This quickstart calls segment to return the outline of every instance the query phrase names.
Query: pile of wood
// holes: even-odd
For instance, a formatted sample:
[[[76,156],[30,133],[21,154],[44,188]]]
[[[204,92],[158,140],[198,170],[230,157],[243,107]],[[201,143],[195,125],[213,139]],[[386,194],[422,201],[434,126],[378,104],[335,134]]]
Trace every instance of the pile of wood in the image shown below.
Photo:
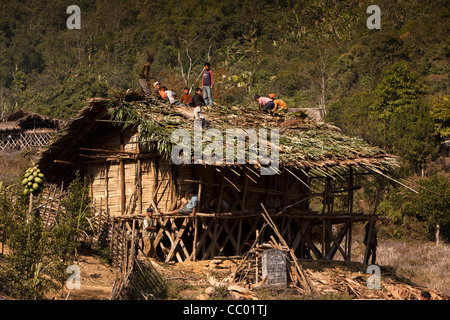
[[[382,268],[380,279],[379,288],[368,286],[368,283],[373,284],[370,278],[374,275],[361,272],[355,272],[346,267],[340,268],[329,268],[321,267],[318,271],[313,267],[305,269],[308,277],[316,290],[317,295],[330,298],[343,297],[347,297],[350,299],[376,299],[399,300],[412,300],[417,299],[424,290],[429,292],[432,300],[447,300],[449,297],[435,290],[430,289],[407,283]]]
[[[273,249],[275,248],[285,253],[287,263],[288,281],[290,280],[290,285],[309,293],[316,291],[308,279],[305,272],[298,262],[293,250],[289,248],[286,242],[281,235],[277,227],[265,208],[263,204],[261,204],[263,211],[262,215],[266,222],[258,233],[252,246],[242,259],[231,278],[231,282],[245,283],[249,284],[253,283],[252,287],[263,285],[268,280],[260,275],[262,269],[261,262],[262,253],[266,250]],[[272,235],[269,243],[258,244],[260,236],[264,231],[264,229],[269,225],[278,238],[278,242]]]
[[[111,300],[154,300],[165,299],[167,295],[167,290],[162,278],[149,259],[145,257],[141,259],[133,252],[129,257],[126,272],[122,274],[122,278],[115,281],[112,292]]]
[[[296,274],[292,271],[293,263],[290,262],[288,249],[273,242],[274,241],[269,241],[269,243],[263,243],[252,248],[243,259],[235,271],[234,274],[233,282],[244,284],[251,288],[255,288],[263,285],[267,281],[267,277],[263,278],[262,275],[262,255],[264,251],[272,249],[278,249],[284,252],[286,256],[287,261],[288,273],[289,274],[288,281],[293,283],[297,283]]]

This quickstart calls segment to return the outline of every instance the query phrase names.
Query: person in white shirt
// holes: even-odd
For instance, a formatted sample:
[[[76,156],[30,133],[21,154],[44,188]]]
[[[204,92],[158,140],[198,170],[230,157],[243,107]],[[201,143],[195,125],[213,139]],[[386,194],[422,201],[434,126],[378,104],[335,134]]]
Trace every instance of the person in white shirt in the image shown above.
[[[169,103],[172,105],[182,105],[182,103],[175,99],[176,95],[174,92],[170,90],[166,90],[165,93],[166,93],[169,100]]]

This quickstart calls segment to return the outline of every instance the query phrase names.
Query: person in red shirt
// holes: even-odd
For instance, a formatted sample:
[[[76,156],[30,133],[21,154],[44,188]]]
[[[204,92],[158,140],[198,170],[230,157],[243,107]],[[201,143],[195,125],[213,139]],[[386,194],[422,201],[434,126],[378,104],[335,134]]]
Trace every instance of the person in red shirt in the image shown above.
[[[204,65],[203,77],[202,80],[203,94],[203,98],[205,101],[206,105],[212,107],[213,104],[212,91],[214,84],[213,74],[211,70],[210,69],[210,65],[207,61]]]

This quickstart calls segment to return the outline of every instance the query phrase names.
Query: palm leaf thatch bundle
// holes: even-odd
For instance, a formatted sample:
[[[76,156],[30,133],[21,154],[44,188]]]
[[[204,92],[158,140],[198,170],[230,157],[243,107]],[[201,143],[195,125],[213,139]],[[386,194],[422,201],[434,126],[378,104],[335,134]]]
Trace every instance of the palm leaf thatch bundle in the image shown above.
[[[247,108],[215,106],[210,110],[204,110],[205,115],[209,122],[209,128],[216,129],[225,134],[227,129],[237,129],[250,130],[268,129],[268,134],[267,142],[271,140],[271,129],[279,129],[279,165],[286,168],[315,170],[322,173],[324,167],[337,169],[354,165],[383,171],[397,165],[397,159],[378,148],[369,146],[366,142],[359,138],[344,135],[339,128],[325,123],[321,123],[302,117],[286,115],[282,117],[269,115],[253,107]],[[67,161],[77,161],[77,146],[82,145],[82,140],[101,133],[96,131],[100,121],[127,129],[132,128],[138,132],[140,143],[155,146],[158,153],[168,158],[175,144],[170,138],[174,129],[186,129],[193,137],[194,127],[193,109],[188,107],[172,106],[153,98],[143,99],[137,91],[127,90],[110,99],[100,98],[88,99],[85,107],[79,111],[78,115],[66,122],[64,126],[52,140],[51,145],[40,154],[40,164],[50,163],[55,159]],[[247,141],[246,156],[249,147]]]

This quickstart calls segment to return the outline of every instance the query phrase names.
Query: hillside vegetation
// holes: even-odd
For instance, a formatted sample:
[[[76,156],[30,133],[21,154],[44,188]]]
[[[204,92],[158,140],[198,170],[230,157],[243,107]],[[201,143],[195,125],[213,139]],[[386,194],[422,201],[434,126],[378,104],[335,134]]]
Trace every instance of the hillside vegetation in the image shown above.
[[[43,1],[35,0],[24,1],[6,0],[0,3],[0,114],[6,114],[18,109],[24,109],[63,119],[73,116],[82,107],[84,99],[95,96],[110,96],[119,90],[138,88],[137,75],[148,53],[156,58],[152,67],[153,77],[181,95],[183,86],[195,86],[205,61],[210,61],[216,82],[213,94],[216,102],[225,106],[238,105],[257,109],[253,96],[274,93],[293,107],[320,107],[326,111],[326,120],[340,126],[346,134],[363,137],[369,144],[379,146],[403,159],[405,164],[393,176],[404,179],[421,192],[417,195],[386,181],[376,180],[359,196],[367,202],[360,207],[370,213],[381,206],[394,223],[388,230],[391,235],[400,238],[411,235],[433,239],[437,229],[447,238],[450,233],[448,208],[450,191],[448,168],[433,161],[438,157],[450,132],[449,59],[450,53],[448,0],[403,1],[343,1],[235,0],[215,1],[203,0],[175,1],[110,0],[78,1],[81,12],[81,30],[68,30],[66,22],[70,15],[65,12],[71,2],[60,0]],[[377,4],[381,11],[381,30],[367,29],[367,6]]]

